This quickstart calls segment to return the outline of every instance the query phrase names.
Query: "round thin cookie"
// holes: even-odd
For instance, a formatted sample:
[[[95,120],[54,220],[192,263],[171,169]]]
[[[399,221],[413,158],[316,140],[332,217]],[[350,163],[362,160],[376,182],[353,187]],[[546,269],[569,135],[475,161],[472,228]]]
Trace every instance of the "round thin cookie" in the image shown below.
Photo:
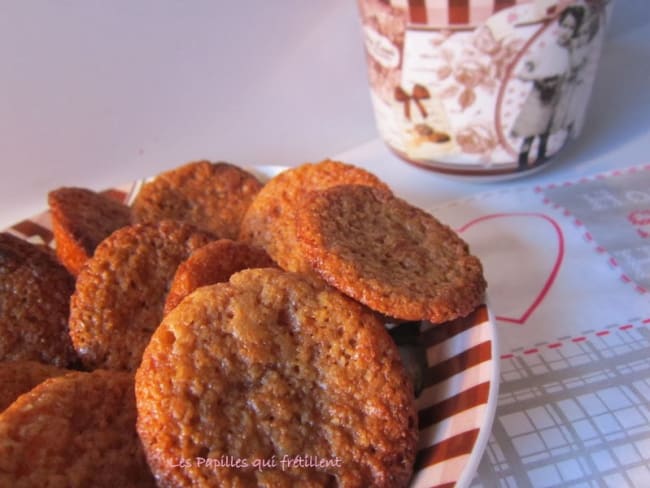
[[[69,326],[73,344],[83,364],[89,369],[100,368],[126,370],[135,370],[140,362],[141,355],[150,337],[162,318],[166,294],[178,265],[190,256],[192,252],[213,240],[213,235],[197,229],[194,225],[176,221],[162,221],[157,223],[137,224],[123,228],[113,233],[99,245],[78,276],[74,293],[71,299]]]
[[[161,486],[356,486],[405,487],[412,473],[417,437],[417,421],[413,392],[396,347],[374,313],[312,277],[268,268],[242,271],[232,276],[229,282],[198,288],[167,315],[152,337],[136,375],[137,426],[149,463]]]
[[[143,186],[132,205],[135,222],[154,222],[165,219],[186,221],[211,232],[221,238],[236,238],[239,232],[240,223],[247,208],[262,186],[261,182],[252,174],[232,164],[222,162],[196,161],[160,174]]]
[[[155,481],[148,466],[135,428],[136,414],[132,374],[99,370],[92,373],[74,372],[47,380],[19,398],[0,415],[0,486],[13,487],[107,487],[155,487]]]
[[[32,360],[50,364],[60,367],[67,367],[75,363],[77,359],[68,332],[69,301],[74,289],[74,279],[70,274],[57,260],[53,253],[46,250],[41,246],[30,243],[8,233],[0,233],[0,361],[15,360]]]
[[[114,231],[131,223],[131,212],[128,206],[106,195],[85,188],[63,187],[49,192],[48,199],[52,220],[52,228],[56,245],[56,253],[60,261],[73,275],[77,276],[83,265],[92,254],[101,241]]]
[[[299,246],[323,279],[346,294],[382,314],[404,320],[428,320],[435,323],[444,322],[468,314],[482,302],[486,286],[480,261],[469,253],[468,245],[451,229],[424,211],[415,207],[383,190],[359,185],[343,185],[320,192],[313,192],[304,203],[297,215]]]
[[[275,264],[265,251],[243,242],[221,239],[203,246],[192,253],[188,259],[179,265],[175,274],[165,302],[164,314],[169,313],[186,296],[196,289],[202,286],[228,281],[231,275],[239,271],[250,268],[274,267]]]
[[[5,361],[0,363],[0,392],[0,413],[4,410],[21,395],[29,391],[46,379],[68,373],[72,371],[54,366],[33,361]]]
[[[341,162],[330,160],[325,160],[318,163],[309,163],[286,170],[269,180],[253,201],[247,211],[242,222],[239,238],[266,250],[280,267],[288,271],[311,272],[310,264],[301,256],[296,247],[295,211],[301,206],[301,201],[305,194],[313,190],[319,190],[342,184],[361,184],[382,188],[388,191],[388,187],[374,175],[363,169]]]

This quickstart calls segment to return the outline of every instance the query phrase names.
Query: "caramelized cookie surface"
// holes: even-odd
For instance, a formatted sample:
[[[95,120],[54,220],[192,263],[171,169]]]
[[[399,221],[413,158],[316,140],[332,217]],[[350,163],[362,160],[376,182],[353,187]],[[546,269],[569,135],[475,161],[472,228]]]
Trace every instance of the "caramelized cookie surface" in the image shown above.
[[[199,287],[226,281],[236,272],[250,268],[272,267],[276,265],[265,251],[243,242],[226,239],[221,239],[210,243],[194,251],[187,260],[180,264],[174,276],[165,304],[165,314],[172,310],[183,298]]]
[[[297,214],[298,241],[303,255],[307,256],[311,264],[328,283],[380,313],[403,320],[428,320],[435,323],[445,322],[469,314],[483,301],[486,286],[480,261],[469,252],[468,245],[449,227],[441,223],[431,215],[384,190],[360,185],[343,185],[310,194]]]
[[[142,187],[133,204],[135,222],[154,222],[166,219],[185,221],[211,232],[221,238],[237,238],[243,215],[262,185],[254,175],[234,165],[227,163],[214,163],[207,161],[196,161],[160,174]]]
[[[131,223],[131,212],[128,206],[100,193],[88,189],[71,187],[63,187],[52,191],[47,195],[52,219],[52,228],[56,245],[56,254],[63,265],[76,277],[80,271],[82,266],[93,254],[100,242],[116,230]]]
[[[136,414],[132,374],[109,371],[96,371],[92,373],[75,372],[49,379],[19,398],[0,415],[0,486],[13,487],[33,487],[44,486],[113,488],[118,487],[155,487],[155,481],[147,464],[135,428]]]
[[[66,269],[56,260],[53,253],[42,247],[23,240],[8,233],[0,233],[0,360],[33,360],[65,368],[76,361],[76,355],[72,346],[68,332],[69,301],[74,288],[74,279]]]
[[[148,345],[135,378],[139,431],[150,465],[164,486],[368,486],[405,487],[411,475],[417,436],[417,422],[412,388],[394,343],[373,313],[334,290],[309,277],[269,268],[243,271],[232,276],[229,282],[199,288],[168,314]],[[266,461],[265,470],[255,467]]]
[[[7,407],[21,395],[29,391],[41,383],[46,379],[71,372],[72,371],[54,366],[33,361],[4,361],[0,363],[0,392],[0,412],[4,411]]]
[[[311,272],[310,265],[300,253],[296,245],[295,211],[302,205],[301,201],[305,194],[313,190],[318,190],[341,184],[352,183],[363,184],[383,188],[388,191],[388,187],[374,175],[360,168],[339,161],[325,160],[318,163],[310,163],[286,170],[270,180],[255,198],[246,213],[241,228],[240,239],[262,248],[284,269],[290,271]]]
[[[77,278],[76,287],[71,299],[69,327],[74,346],[83,364],[89,369],[100,368],[126,370],[135,370],[140,362],[141,355],[151,335],[162,319],[166,294],[178,265],[190,256],[191,252],[214,240],[212,235],[186,223],[175,221],[162,221],[158,223],[132,225],[118,230],[102,242]]]

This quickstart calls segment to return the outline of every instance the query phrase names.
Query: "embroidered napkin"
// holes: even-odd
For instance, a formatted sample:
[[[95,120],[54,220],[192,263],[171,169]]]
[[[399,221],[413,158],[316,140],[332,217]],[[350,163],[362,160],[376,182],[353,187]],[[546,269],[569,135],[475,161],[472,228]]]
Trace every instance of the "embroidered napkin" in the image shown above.
[[[650,475],[650,165],[545,187],[508,189],[483,193],[432,208],[433,213],[458,231],[484,263],[488,284],[489,305],[495,316],[500,344],[501,386],[493,432],[473,486],[535,487],[548,486],[648,486]]]

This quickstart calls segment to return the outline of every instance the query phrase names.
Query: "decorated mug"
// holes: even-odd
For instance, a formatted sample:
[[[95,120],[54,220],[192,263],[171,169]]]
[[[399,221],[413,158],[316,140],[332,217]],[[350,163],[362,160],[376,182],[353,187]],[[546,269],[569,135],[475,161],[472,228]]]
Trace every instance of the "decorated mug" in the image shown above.
[[[372,101],[379,133],[390,148],[404,160],[443,173],[474,176],[517,175],[543,165],[581,131],[596,72],[607,21],[611,13],[612,0],[358,0],[367,57]]]

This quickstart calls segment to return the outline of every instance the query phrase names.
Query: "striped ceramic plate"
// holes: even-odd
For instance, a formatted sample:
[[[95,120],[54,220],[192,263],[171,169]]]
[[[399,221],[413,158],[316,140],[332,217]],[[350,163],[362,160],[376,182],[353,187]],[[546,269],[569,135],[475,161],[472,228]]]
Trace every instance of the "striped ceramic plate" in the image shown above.
[[[424,375],[424,387],[417,400],[419,415],[420,436],[412,487],[463,487],[469,485],[475,473],[489,436],[496,406],[498,382],[498,357],[495,340],[496,334],[486,306],[481,306],[467,317],[441,325],[425,327],[421,337],[426,350],[428,366]],[[53,241],[49,211],[19,222],[7,230],[12,233],[33,242],[51,245]],[[139,190],[144,180],[105,191],[118,200],[130,203]],[[260,167],[255,172],[262,177],[270,177],[285,168],[279,167]]]
[[[422,334],[423,344],[426,348],[428,368],[425,374],[425,387],[417,399],[420,435],[414,476],[411,487],[466,487],[471,482],[488,440],[496,407],[498,384],[498,360],[495,329],[487,308],[484,304],[467,317],[441,325],[432,326]]]

